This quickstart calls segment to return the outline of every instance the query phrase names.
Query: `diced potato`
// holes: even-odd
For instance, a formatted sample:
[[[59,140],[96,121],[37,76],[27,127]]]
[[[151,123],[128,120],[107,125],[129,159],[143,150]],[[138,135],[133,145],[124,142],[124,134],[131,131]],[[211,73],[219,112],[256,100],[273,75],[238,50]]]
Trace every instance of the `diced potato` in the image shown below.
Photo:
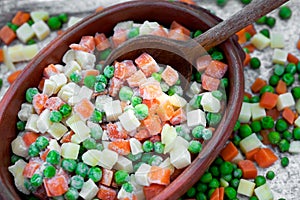
[[[117,161],[113,168],[117,170],[123,170],[129,172],[127,173],[132,173],[133,171],[133,166],[132,161],[127,158],[123,156],[119,156]]]
[[[39,132],[44,133],[48,130],[52,123],[50,120],[50,114],[51,114],[50,110],[46,109],[39,115],[37,122],[37,127],[39,131]]]
[[[35,132],[39,132],[38,128],[37,127],[37,121],[39,117],[37,114],[31,114],[30,117],[29,117],[27,122],[25,126],[25,129],[31,131]]]
[[[250,121],[251,117],[251,104],[246,102],[243,102],[242,105],[241,110],[239,116],[239,121],[242,123],[248,123]]]
[[[63,63],[67,64],[68,63],[71,61],[74,61],[75,59],[75,50],[71,49],[67,51],[64,55],[62,59]]]
[[[189,142],[187,140],[180,136],[177,136],[175,140],[175,146],[180,145],[184,146],[186,148],[190,147],[189,146]]]
[[[171,174],[173,174],[175,169],[173,165],[172,165],[169,157],[168,157],[158,166],[162,168],[166,168],[170,169]]]
[[[15,71],[16,69],[14,64],[13,63],[11,58],[8,54],[8,48],[5,44],[3,47],[3,57],[5,66],[10,70]]]
[[[300,153],[300,141],[293,141],[290,143],[289,152],[292,153]]]
[[[139,30],[140,35],[144,35],[149,34],[155,30],[159,28],[160,25],[156,22],[152,22],[146,21],[140,26],[140,32]]]
[[[177,135],[176,129],[172,126],[168,125],[170,124],[165,124],[162,129],[161,134],[161,141],[164,145],[165,143],[164,153],[168,153],[173,147],[174,146]]]
[[[250,197],[253,195],[254,190],[255,186],[255,183],[252,182],[244,179],[241,179],[238,186],[237,193],[240,194]]]
[[[69,18],[68,24],[67,22],[67,27],[70,27],[76,24],[77,23],[83,19],[78,17],[72,16]]]
[[[267,183],[265,183],[265,184],[258,187],[254,190],[256,197],[260,200],[273,200],[273,196],[272,192],[269,187]]]
[[[118,118],[120,121],[124,129],[129,132],[136,130],[136,128],[138,128],[139,127],[141,123],[140,122],[135,115],[133,110],[129,109],[131,110],[128,110],[119,116]]]
[[[240,144],[241,151],[244,153],[246,153],[256,148],[258,148],[262,146],[262,144],[260,140],[258,138],[254,132],[253,134],[252,134],[245,138],[241,140],[239,146]]]
[[[240,161],[245,159],[244,158],[240,151],[239,151],[237,155],[238,156],[235,156],[231,161],[231,162],[236,164]]]
[[[83,51],[75,51],[75,58],[78,63],[81,67],[83,69],[93,69],[95,65],[96,60],[96,56],[94,54],[85,52]]]
[[[221,104],[219,100],[213,96],[211,92],[207,92],[202,95],[201,103],[200,103],[202,106],[204,111],[213,113],[217,113],[219,112],[221,108]]]
[[[48,148],[51,152],[51,150],[55,150],[61,154],[61,147],[58,143],[56,139],[50,139],[49,142]]]
[[[27,121],[28,119],[31,115],[32,113],[33,115],[34,111],[32,104],[26,103],[22,103],[21,108],[21,109],[18,113],[18,118],[22,121]]]
[[[223,187],[228,187],[229,185],[229,184],[225,179],[221,178],[220,179],[220,185]]]
[[[67,159],[75,159],[73,160],[77,159],[79,152],[80,145],[69,142],[67,143],[63,143],[61,146],[61,153],[62,157],[66,158]]]
[[[272,62],[276,64],[280,64],[284,65],[285,64],[287,60],[288,52],[280,49],[274,49],[273,57],[272,58]]]
[[[201,125],[205,127],[206,125],[206,117],[205,112],[201,111],[203,110],[197,109],[195,110],[194,110],[187,112],[187,124],[189,127],[193,127],[199,125]]]
[[[142,145],[140,141],[135,138],[131,138],[129,139],[131,151],[132,155],[136,155],[143,152]]]
[[[147,164],[144,163],[140,165],[140,166],[135,173],[135,177],[136,183],[137,183],[142,186],[149,186],[150,184],[148,178],[148,173],[150,172],[151,168],[151,166]]]
[[[43,21],[41,20],[36,22],[31,26],[35,34],[39,40],[42,40],[46,38],[50,33],[50,29],[46,23]]]
[[[23,57],[25,61],[28,61],[32,59],[39,51],[38,45],[36,44],[32,44],[30,45],[23,45]]]
[[[12,142],[11,144],[12,152],[17,155],[25,158],[26,157],[28,156],[28,148],[25,144],[21,136],[17,136]]]
[[[50,78],[48,78],[56,83],[56,87],[54,92],[55,94],[67,83],[67,79],[65,75],[63,73],[57,74],[50,76]]]
[[[49,127],[48,132],[48,133],[56,139],[59,140],[68,130],[68,128],[62,124],[60,123],[54,123]]]
[[[123,29],[127,30],[131,28],[132,28],[133,24],[133,21],[123,21],[125,22],[120,22],[116,24],[116,25],[113,29],[114,31],[121,30],[119,29],[125,30]]]
[[[264,108],[260,107],[259,103],[252,103],[251,106],[251,111],[252,119],[253,121],[258,120],[266,116],[266,112]]]
[[[82,155],[82,159],[84,163],[90,166],[96,166],[100,160],[102,155],[102,152],[100,150],[92,149],[87,151]]]
[[[175,149],[174,147],[170,152],[170,161],[173,166],[178,169],[181,169],[191,164],[191,156],[188,150],[182,145],[177,145]]]
[[[99,189],[98,187],[92,179],[87,180],[89,181],[84,182],[84,183],[79,194],[82,198],[86,200],[90,200],[94,198],[96,196]]]
[[[86,98],[86,99],[90,100],[92,96],[93,92],[94,91],[85,86],[82,86],[79,91],[78,94],[69,98],[68,103],[73,106],[81,101]]]
[[[35,22],[40,21],[38,20],[42,20],[44,21],[48,20],[49,16],[49,13],[45,11],[39,10],[41,11],[34,11],[30,13],[31,19]]]
[[[189,92],[193,95],[198,94],[201,92],[201,84],[200,84],[195,81],[191,84],[191,85],[189,90],[187,91]]]
[[[63,100],[63,101],[68,102],[69,98],[75,95],[77,95],[78,91],[80,90],[80,86],[79,86],[73,82],[70,82],[65,85],[63,86],[62,87],[58,93],[57,96]]]
[[[182,97],[175,93],[175,94],[169,97],[169,101],[173,106],[178,107],[184,107],[187,103],[187,101]]]
[[[8,47],[7,52],[8,52],[8,56],[9,56],[12,62],[17,62],[24,61],[23,53],[23,49],[24,45],[20,44],[19,44],[12,46]]]
[[[82,121],[80,120],[75,122],[70,125],[70,127],[74,132],[76,134],[72,136],[71,141],[75,143],[79,143],[78,144],[82,142],[89,137],[90,137],[90,131],[89,127]],[[74,136],[78,136],[76,137],[74,138]],[[76,138],[76,141],[75,139]]]
[[[70,127],[71,125],[72,124],[81,120],[81,119],[79,115],[75,113],[71,113],[71,114],[68,118],[65,123],[66,123],[66,125]]]
[[[64,74],[68,77],[70,78],[70,76],[72,73],[78,71],[76,72],[80,72],[81,71],[81,67],[80,67],[79,63],[74,60],[71,60],[67,62],[64,68]]]
[[[56,83],[53,81],[49,79],[47,79],[44,81],[43,94],[45,94],[49,96],[53,95],[57,87]]]
[[[278,110],[280,111],[284,109],[284,108],[291,107],[295,105],[295,101],[291,93],[289,92],[287,93],[285,93],[278,96],[277,107]]]
[[[16,31],[16,34],[19,40],[20,40],[24,43],[25,43],[29,40],[33,38],[35,35],[33,28],[27,23],[22,24]]]
[[[118,154],[115,152],[111,150],[105,148],[102,152],[102,155],[99,162],[98,161],[98,165],[99,165],[103,167],[108,169],[112,169],[112,168],[116,163],[118,159]]]
[[[284,43],[284,35],[280,33],[271,32],[270,37],[270,47],[273,48],[284,48],[285,44]]]
[[[300,117],[298,117],[294,122],[294,124],[296,127],[300,127]]]
[[[23,175],[23,171],[27,163],[22,159],[20,159],[13,165],[8,167],[8,170],[13,174],[14,178],[14,182],[17,189],[23,193],[29,195],[30,193],[30,191],[29,191],[25,188],[24,183],[25,177]]]
[[[119,100],[115,100],[111,102],[109,102],[103,105],[103,108],[106,114],[107,120],[108,122],[112,121],[116,121],[118,118],[122,113],[121,102]]]
[[[257,49],[262,50],[270,45],[270,39],[263,35],[264,34],[258,33],[256,34],[251,38],[251,42]]]
[[[113,98],[108,95],[99,95],[101,96],[97,96],[95,102],[95,107],[100,111],[104,111],[103,106],[105,104],[113,101]]]

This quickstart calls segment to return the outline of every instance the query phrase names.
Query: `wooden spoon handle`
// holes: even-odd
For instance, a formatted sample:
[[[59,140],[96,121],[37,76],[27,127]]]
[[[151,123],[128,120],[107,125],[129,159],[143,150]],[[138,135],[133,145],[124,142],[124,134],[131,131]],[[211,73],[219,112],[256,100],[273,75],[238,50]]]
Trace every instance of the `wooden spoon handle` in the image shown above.
[[[258,19],[263,16],[282,5],[289,0],[253,0],[253,1],[235,14],[212,28],[208,30],[196,38],[194,39],[207,50],[221,43],[240,30],[250,24],[254,22]]]

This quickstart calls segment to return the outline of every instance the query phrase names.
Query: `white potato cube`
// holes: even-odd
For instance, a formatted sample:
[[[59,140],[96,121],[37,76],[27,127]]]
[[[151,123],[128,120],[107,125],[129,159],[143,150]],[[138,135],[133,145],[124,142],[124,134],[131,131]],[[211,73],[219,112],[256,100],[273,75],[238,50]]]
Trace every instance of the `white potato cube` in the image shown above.
[[[195,81],[191,84],[189,91],[187,91],[194,95],[197,94],[199,94],[201,91],[201,84],[200,84]]]
[[[71,139],[72,142],[78,143],[78,144],[82,142],[89,137],[90,137],[90,131],[89,127],[82,121],[80,120],[75,122],[71,124],[70,123],[70,128],[74,131],[75,135],[73,135],[73,137]],[[78,136],[74,138],[73,138],[74,136]]]
[[[171,151],[171,150],[174,146],[177,135],[177,133],[175,127],[168,125],[170,124],[165,124],[162,129],[161,134],[161,141],[164,145],[165,143],[164,153],[167,153]]]
[[[37,122],[37,127],[39,131],[39,132],[44,133],[48,130],[52,123],[50,120],[50,116],[51,112],[49,109],[46,109],[42,111],[42,112],[39,116]]]
[[[68,62],[67,63],[64,68],[64,73],[69,79],[70,77],[70,76],[72,73],[78,71],[76,72],[80,73],[81,69],[80,65],[75,60],[71,60]]]
[[[37,121],[39,117],[37,114],[31,114],[30,117],[29,117],[27,122],[25,126],[25,129],[30,131],[37,132],[35,133],[39,132],[39,129],[37,127]]]
[[[116,163],[113,168],[117,170],[123,170],[129,172],[127,173],[132,173],[133,171],[133,166],[132,161],[127,158],[123,156],[118,156],[118,159]]]
[[[30,13],[31,19],[35,22],[40,21],[38,20],[42,20],[44,21],[48,20],[49,16],[49,13],[45,11],[40,10],[38,11],[34,11]]]
[[[22,52],[24,60],[27,61],[31,60],[39,51],[38,45],[36,44],[33,44],[29,45],[23,45],[23,52]]]
[[[160,25],[156,22],[153,22],[145,21],[140,27],[139,31],[140,35],[144,35],[149,34],[155,30],[157,30],[158,29]]]
[[[67,79],[65,75],[62,73],[58,73],[60,74],[57,74],[50,76],[49,80],[50,78],[50,80],[55,82],[56,83],[56,87],[54,93],[56,94],[62,87],[63,86],[67,83]]]
[[[294,122],[294,124],[296,127],[300,127],[300,117],[298,117]]]
[[[252,133],[252,134],[241,140],[239,145],[241,149],[242,152],[245,153],[246,153],[256,148],[258,148],[262,146],[262,145],[261,141],[260,141],[255,133]]]
[[[7,51],[8,55],[10,58],[12,62],[17,62],[24,61],[23,50],[24,45],[20,44],[16,44],[18,45],[11,46],[7,48]]]
[[[178,107],[184,107],[187,103],[187,101],[182,97],[175,93],[175,94],[169,97],[169,101],[173,106]]]
[[[68,24],[67,22],[67,27],[70,27],[76,24],[77,23],[83,19],[78,17],[72,16],[69,18]]]
[[[12,152],[16,155],[26,158],[28,155],[28,148],[24,142],[22,137],[21,136],[17,136],[12,142],[11,144]]]
[[[80,89],[78,94],[69,98],[68,103],[73,106],[81,101],[85,98],[89,100],[91,99],[93,92],[94,91],[85,86],[82,86]]]
[[[55,82],[49,79],[47,79],[44,81],[43,94],[45,94],[49,96],[53,95],[55,93],[57,86]]]
[[[202,95],[201,103],[200,103],[202,106],[204,111],[213,113],[217,113],[219,112],[221,108],[221,104],[219,100],[213,96],[211,92],[207,92]]]
[[[75,51],[75,58],[78,63],[81,67],[83,69],[93,69],[95,67],[96,57],[93,53],[90,53],[82,51]]]
[[[258,187],[254,190],[256,197],[260,200],[273,200],[273,196],[272,192],[269,187],[267,183],[265,183],[265,184]]]
[[[252,103],[251,106],[251,110],[252,120],[255,121],[253,120],[258,120],[266,116],[266,112],[264,108],[260,107],[259,103]]]
[[[133,193],[126,192],[123,186],[122,186],[120,190],[119,190],[117,195],[117,199],[126,199],[124,198],[128,199],[132,199],[132,197]]]
[[[288,52],[280,49],[274,49],[273,57],[272,58],[272,62],[276,64],[280,64],[284,65],[285,64],[287,60]]]
[[[173,174],[175,170],[174,166],[172,165],[169,157],[167,157],[159,166],[159,167],[167,169],[170,169],[171,174]]]
[[[39,40],[42,40],[46,38],[50,33],[50,29],[46,23],[44,21],[40,20],[36,22],[32,25],[32,28],[35,34]]]
[[[9,172],[13,174],[14,178],[14,182],[17,189],[23,193],[28,195],[30,194],[30,190],[29,192],[24,185],[25,177],[23,176],[23,172],[25,167],[27,163],[22,159],[20,159],[13,165],[8,167]]]
[[[19,40],[20,40],[24,43],[25,43],[29,40],[33,38],[35,35],[33,28],[27,23],[22,24],[16,31],[16,34]]]
[[[180,136],[177,136],[175,140],[175,146],[180,145],[182,145],[186,148],[190,147],[189,146],[189,142],[187,140]]]
[[[231,162],[236,164],[240,161],[245,159],[244,158],[240,151],[239,151],[237,155],[231,160]]]
[[[135,173],[135,179],[137,184],[144,186],[149,186],[150,184],[148,178],[148,173],[150,172],[151,168],[151,166],[147,164],[144,163],[140,165],[140,166]]]
[[[136,130],[136,128],[140,126],[141,123],[140,122],[135,115],[133,110],[129,109],[131,110],[128,110],[119,116],[118,118],[120,121],[124,129],[129,132]]]
[[[252,113],[251,112],[251,104],[246,102],[243,102],[242,105],[241,110],[239,116],[239,121],[242,123],[248,123],[250,121]]]
[[[176,148],[173,148],[170,152],[170,161],[173,166],[178,169],[181,169],[191,164],[191,155],[187,148],[182,145],[176,145]]]
[[[92,166],[92,167],[97,165],[101,158],[102,154],[102,152],[100,150],[92,149],[87,151],[82,155],[82,159],[84,163],[90,166]]]
[[[252,196],[254,191],[255,185],[255,183],[244,179],[241,179],[238,186],[237,193],[240,194],[250,197]]]
[[[48,133],[56,139],[59,140],[64,134],[68,132],[68,128],[61,123],[54,123],[49,127],[48,132]]]
[[[16,70],[15,66],[12,61],[11,57],[8,55],[8,48],[5,44],[3,47],[3,53],[4,65],[10,70],[14,71]]]
[[[270,45],[270,39],[263,35],[264,34],[258,33],[256,34],[252,37],[250,42],[254,45],[257,49],[262,50]]]
[[[284,35],[280,33],[271,32],[270,35],[270,47],[273,48],[284,48],[285,44],[284,43]]]
[[[87,180],[89,181],[84,182],[84,183],[79,194],[82,198],[86,200],[90,200],[94,198],[97,194],[99,189],[98,187],[92,179]]]
[[[293,141],[290,143],[289,152],[292,153],[300,153],[300,141]]]
[[[113,29],[115,31],[122,29],[121,30],[127,29],[125,30],[127,30],[131,28],[132,28],[133,24],[133,21],[123,21],[125,22],[121,22],[117,23]]]
[[[103,108],[105,112],[106,116],[108,122],[112,121],[116,121],[118,118],[122,113],[121,102],[119,100],[115,100],[111,102],[109,102],[103,105]]]
[[[21,108],[19,112],[18,113],[18,118],[22,121],[27,121],[30,116],[34,113],[34,109],[32,104],[26,103],[22,103],[21,106]]]
[[[62,59],[63,63],[67,64],[68,63],[71,61],[74,61],[75,59],[75,50],[71,49],[67,51],[64,55]]]
[[[76,122],[81,121],[81,119],[79,115],[74,112],[71,113],[71,114],[65,122],[66,125],[70,127],[71,125],[72,124]]]
[[[116,163],[118,159],[118,153],[115,152],[111,150],[105,148],[102,152],[102,154],[99,162],[98,163],[99,166],[109,169],[112,169],[113,167]]]
[[[132,155],[136,155],[143,152],[142,145],[140,141],[135,138],[131,138],[129,139],[130,145],[130,147]]]
[[[104,111],[103,106],[105,104],[113,101],[113,98],[108,95],[99,95],[101,96],[97,96],[95,102],[95,107],[100,111]]]
[[[77,159],[79,152],[80,145],[69,142],[67,143],[63,143],[61,146],[61,153],[62,157],[66,158],[67,159],[75,159],[73,160]]]
[[[291,93],[289,92],[287,93],[285,93],[278,96],[277,107],[278,110],[281,111],[285,108],[295,106],[295,101]]]
[[[203,110],[197,109],[195,110],[194,110],[187,112],[187,125],[190,127],[194,127],[200,125],[204,126],[205,128],[206,124],[206,117],[205,112],[201,111]]]
[[[49,144],[47,148],[51,151],[51,150],[55,150],[61,154],[61,146],[59,145],[57,140],[55,139],[50,139],[49,142]]]
[[[57,95],[57,96],[63,100],[63,101],[68,102],[70,98],[76,95],[77,95],[78,91],[80,90],[80,86],[79,86],[73,82],[69,82],[71,83],[68,83],[61,88]]]

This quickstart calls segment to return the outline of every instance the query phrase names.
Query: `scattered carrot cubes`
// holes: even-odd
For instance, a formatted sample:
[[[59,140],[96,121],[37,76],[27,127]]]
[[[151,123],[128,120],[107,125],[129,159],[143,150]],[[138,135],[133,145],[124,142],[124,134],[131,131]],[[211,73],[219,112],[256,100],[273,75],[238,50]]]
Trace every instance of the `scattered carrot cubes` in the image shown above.
[[[261,148],[254,156],[254,158],[257,163],[260,167],[265,168],[270,166],[275,162],[276,162],[278,158],[277,157],[271,149],[267,148]]]
[[[148,177],[150,184],[153,183],[162,185],[166,185],[170,184],[170,177],[171,173],[170,169],[166,168],[162,168],[157,166],[151,166],[150,172],[148,173]]]
[[[229,142],[226,146],[220,153],[221,157],[226,161],[230,161],[235,157],[237,156],[239,152],[238,151],[237,147],[231,142]]]
[[[295,114],[291,109],[287,107],[287,108],[284,109],[282,113],[282,115],[283,119],[285,119],[291,126],[294,122],[295,118]]]
[[[139,57],[135,59],[135,63],[137,64],[138,68],[139,68],[143,71],[146,76],[147,77],[151,76],[152,73],[157,72],[158,72],[160,68],[159,67],[155,60],[154,61],[153,57],[146,53],[144,53],[139,56]]]
[[[117,153],[121,155],[127,155],[129,154],[131,150],[130,149],[130,144],[129,140],[115,140],[117,141],[113,141],[109,143],[108,148],[109,149],[116,152]]]
[[[257,175],[257,169],[255,165],[252,161],[248,160],[243,160],[238,162],[238,167],[242,170],[243,174],[243,178],[248,179],[252,179],[256,177]]]
[[[47,194],[48,198],[49,197],[59,196],[62,195],[67,192],[68,188],[68,181],[64,175],[57,175],[52,178],[48,179],[44,179],[44,184]]]
[[[277,103],[278,97],[278,95],[270,92],[265,92],[261,97],[259,105],[262,107],[267,109],[271,109],[275,107]]]
[[[97,194],[97,196],[99,199],[106,200],[115,200],[117,195],[116,189],[115,191],[114,189],[101,185],[100,184],[99,190]]]
[[[219,86],[220,82],[220,80],[216,78],[211,77],[205,74],[204,73],[201,77],[202,82],[202,86],[205,90],[212,91],[217,90]]]
[[[267,85],[266,81],[260,78],[256,78],[256,79],[253,84],[252,83],[251,89],[253,93],[257,93],[266,85]]]
[[[16,35],[14,31],[7,26],[4,26],[0,31],[0,38],[5,44],[9,45],[16,37]]]
[[[26,22],[30,19],[30,14],[25,12],[19,11],[18,11],[12,20],[12,23],[19,26]]]
[[[221,79],[225,74],[227,70],[228,66],[228,65],[222,62],[216,60],[212,60],[208,66],[205,71],[205,74],[209,76],[214,78]]]
[[[167,66],[163,72],[162,72],[161,76],[164,81],[170,86],[174,85],[177,81],[179,77],[178,72],[168,65]]]

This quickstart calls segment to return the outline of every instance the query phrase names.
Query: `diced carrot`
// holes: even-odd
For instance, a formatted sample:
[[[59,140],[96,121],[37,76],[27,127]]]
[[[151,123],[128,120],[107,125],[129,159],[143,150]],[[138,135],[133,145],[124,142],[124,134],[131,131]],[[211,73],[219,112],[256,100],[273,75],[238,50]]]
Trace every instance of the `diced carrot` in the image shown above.
[[[219,190],[219,200],[223,200],[224,198],[224,187],[220,187]]]
[[[202,86],[205,90],[212,91],[217,90],[219,86],[220,82],[220,80],[209,76],[205,74],[204,73],[201,77],[202,82]]]
[[[134,136],[134,137],[140,141],[142,141],[151,137],[152,136],[146,128],[143,128],[139,130]]]
[[[115,31],[112,37],[112,40],[115,48],[119,46],[120,44],[124,43],[127,39],[127,31],[122,29],[119,29]]]
[[[250,63],[251,57],[252,56],[248,53],[245,53],[245,58],[243,64],[245,66],[246,66]]]
[[[238,43],[241,44],[242,44],[246,43],[247,39],[246,38],[245,31],[246,33],[245,29],[241,29],[241,30],[236,33],[236,34],[238,37]]]
[[[143,121],[144,126],[147,128],[148,132],[152,135],[156,135],[160,133],[162,128],[160,117],[157,115],[151,115],[149,116],[145,119]]]
[[[170,122],[172,125],[176,125],[182,123],[187,120],[185,111],[183,110],[185,109],[180,108],[176,110],[173,115],[171,119],[170,118]]]
[[[48,179],[44,179],[43,181],[47,194],[48,197],[51,197],[63,195],[68,189],[68,181],[64,175],[57,175],[53,177]]]
[[[192,0],[179,0],[179,2],[183,2],[191,5],[196,5],[196,3]]]
[[[220,153],[220,154],[223,159],[223,160],[227,161],[231,161],[233,158],[237,156],[239,152],[238,151],[237,147],[231,142],[229,142],[226,146]]]
[[[216,60],[212,60],[208,66],[205,71],[205,74],[209,76],[214,78],[221,79],[225,74],[227,70],[228,66],[228,65],[222,62]]]
[[[160,103],[157,99],[150,99],[152,100],[143,99],[143,102],[142,103],[146,105],[147,105],[147,106],[149,110],[149,115],[151,115],[155,114],[156,111]]]
[[[49,64],[48,66],[44,68],[43,72],[43,76],[46,78],[48,78],[53,75],[59,74],[60,73],[58,69],[56,68],[54,64]]]
[[[0,30],[0,39],[7,45],[9,45],[16,37],[16,36],[15,32],[6,25]]]
[[[94,38],[96,47],[98,51],[102,51],[110,47],[111,45],[109,41],[105,35],[104,33],[98,34],[100,33],[96,33]]]
[[[54,97],[56,96],[48,98],[45,104],[45,108],[51,110],[49,111],[58,110],[64,103],[65,102],[58,97]]]
[[[43,91],[45,80],[46,80],[44,76],[40,81],[38,85],[38,89],[41,91]]]
[[[86,76],[98,76],[99,74],[99,70],[95,69],[86,69],[88,70],[83,70],[82,73],[83,80]]]
[[[89,119],[92,115],[94,111],[94,105],[86,98],[85,98],[82,100],[74,106],[74,111],[84,120],[85,120]]]
[[[111,185],[113,178],[113,173],[114,175],[113,171],[105,168],[102,168],[102,177],[99,183],[106,186],[111,186]],[[100,184],[99,187],[101,186]]]
[[[251,37],[252,36],[256,34],[256,30],[253,24],[251,24],[249,25],[244,28],[246,32],[250,33]]]
[[[3,49],[0,48],[0,63],[4,61],[4,56]]]
[[[257,93],[266,85],[267,85],[266,81],[260,78],[256,78],[254,82],[251,86],[251,89],[253,93]]]
[[[143,99],[151,100],[156,98],[162,95],[162,93],[163,93],[161,89],[160,84],[158,81],[146,81],[146,82],[140,85],[139,90],[140,94]]]
[[[277,108],[272,108],[274,109],[266,110],[266,115],[268,116],[270,116],[274,119],[272,120],[277,120],[280,115],[280,111],[277,110]]]
[[[68,46],[70,47],[70,48],[74,50],[79,51],[89,52],[89,49],[88,48],[83,46],[79,44],[74,43]]]
[[[158,184],[163,185],[169,185],[170,183],[170,178],[171,172],[169,168],[164,168],[156,166],[151,166],[150,172],[148,174],[148,179],[150,183]]]
[[[157,184],[150,184],[149,186],[145,186],[144,185],[143,190],[145,197],[145,199],[148,200],[152,199],[154,196],[158,195],[161,191],[165,189],[166,186]]]
[[[160,69],[157,63],[152,56],[147,53],[144,53],[139,56],[139,57],[135,59],[135,62],[138,68],[140,68],[145,75],[147,77],[151,76],[154,72],[158,72]]]
[[[278,159],[278,158],[271,149],[267,148],[261,148],[254,156],[254,158],[258,165],[262,168],[266,168],[270,166],[275,163]]]
[[[36,141],[36,140],[40,135],[38,133],[27,131],[29,132],[25,132],[22,138],[23,138],[23,140],[25,144],[25,145],[29,147],[30,145]]]
[[[168,65],[167,66],[163,72],[161,74],[161,78],[170,86],[174,85],[177,81],[179,77],[178,72],[174,69]]]
[[[188,30],[188,29],[177,22],[175,21],[174,20],[171,24],[170,29],[172,30],[173,29],[177,29],[177,28],[181,29],[184,34],[188,36],[190,36],[190,30]]]
[[[116,189],[115,191],[114,189],[101,185],[99,186],[99,190],[97,194],[97,197],[102,200],[115,200],[117,195]]]
[[[287,86],[285,82],[281,80],[280,79],[275,89],[276,93],[280,95],[281,94],[283,94],[287,92]]]
[[[252,179],[256,177],[257,175],[257,169],[255,165],[252,161],[248,160],[242,160],[238,162],[238,167],[242,170],[243,178],[248,179]]]
[[[124,81],[114,77],[112,78],[111,78],[109,83],[110,85],[108,91],[109,91],[109,95],[113,97],[116,97],[118,95],[119,91],[120,90],[122,85],[123,85]]]
[[[160,105],[157,110],[157,115],[159,116],[162,121],[167,121],[171,119],[171,118],[174,114],[174,109],[172,105],[169,100],[165,101],[164,103],[160,104]]]
[[[35,110],[37,114],[40,114],[45,108],[46,101],[48,100],[48,96],[45,94],[37,94],[35,95],[34,95],[32,103]]]
[[[159,142],[161,141],[161,136],[159,135],[155,135],[151,137],[150,140],[152,143]]]
[[[262,137],[262,143],[266,145],[272,144],[271,143],[269,140],[268,135],[270,131],[268,130],[262,130],[261,129],[260,134]]]
[[[299,61],[299,59],[294,55],[290,53],[288,53],[287,59],[289,63],[292,63],[297,64]]]
[[[127,82],[130,87],[137,87],[146,82],[147,79],[146,78],[145,74],[140,70],[137,71],[127,79]]]
[[[245,155],[247,160],[255,161],[254,160],[254,156],[260,149],[261,148],[256,148],[254,149],[245,153],[247,154]]]
[[[93,52],[95,48],[95,44],[94,37],[92,36],[82,36],[79,44],[80,45],[88,49],[89,51],[87,52]]]
[[[220,193],[219,195],[220,191],[219,188],[216,188],[210,197],[210,200],[219,200],[220,198]]]
[[[247,92],[244,92],[244,96],[248,96],[246,97],[251,98],[252,96],[253,95]]]
[[[159,26],[159,27],[151,32],[151,35],[154,35],[162,37],[168,37],[168,34],[165,29],[161,26]]]
[[[13,72],[7,77],[7,80],[10,85],[11,84],[17,79],[20,74],[21,74],[22,70],[17,70]]]
[[[129,140],[125,140],[121,139],[120,140],[116,140],[109,143],[108,148],[109,149],[114,151],[121,155],[128,155],[130,152],[130,145]]]
[[[180,28],[173,28],[175,29],[171,29],[168,33],[168,38],[175,40],[185,41],[188,40],[189,37],[186,34],[185,36],[184,30],[183,30]]]
[[[62,143],[66,143],[71,142],[71,139],[74,134],[75,134],[74,131],[70,130],[70,131],[63,135],[62,139],[59,141]]]
[[[50,149],[47,148],[45,151],[40,154],[40,156],[41,160],[46,161],[46,158],[50,150]]]
[[[95,12],[97,13],[101,12],[104,8],[103,6],[100,6],[96,8]]]
[[[256,49],[254,45],[253,44],[249,44],[243,47],[248,49],[250,53],[253,53],[255,50]]]
[[[294,122],[295,118],[295,114],[291,109],[287,107],[287,108],[284,109],[282,113],[282,115],[283,119],[285,119],[291,126]]]
[[[296,46],[299,51],[300,49],[300,38],[297,42]]]
[[[29,161],[29,163],[27,163],[23,171],[23,176],[27,178],[31,178],[37,169],[40,169],[38,168],[42,165],[41,164],[40,162],[33,161]]]
[[[112,140],[122,139],[126,139],[127,138],[127,134],[125,130],[123,131],[118,129],[118,128],[117,124],[109,123],[108,123],[106,127],[107,127],[107,131],[108,137]]]
[[[18,11],[12,20],[12,23],[17,25],[20,26],[24,23],[28,21],[30,18],[30,14],[25,12],[19,11]]]
[[[197,70],[200,72],[206,71],[205,70],[208,66],[212,60],[212,59],[210,55],[205,55],[203,56],[199,56],[201,57],[197,58],[196,65]]]
[[[278,95],[270,92],[265,92],[261,97],[261,98],[259,103],[260,107],[268,109],[271,109],[275,107],[277,103],[278,97]]]
[[[119,79],[124,80],[132,76],[137,70],[136,66],[134,65],[133,61],[129,60],[124,60],[126,61],[119,62],[115,62],[114,65],[115,69],[114,76],[115,77]]]

